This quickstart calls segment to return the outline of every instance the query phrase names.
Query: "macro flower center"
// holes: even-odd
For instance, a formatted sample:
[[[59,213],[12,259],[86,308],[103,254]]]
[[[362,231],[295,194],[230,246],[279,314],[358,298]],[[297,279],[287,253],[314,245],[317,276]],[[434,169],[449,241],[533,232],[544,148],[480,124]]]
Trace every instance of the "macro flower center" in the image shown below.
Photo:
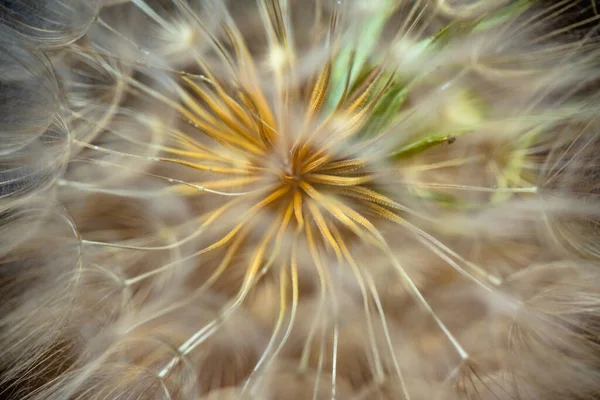
[[[285,185],[291,185],[296,188],[297,184],[304,179],[304,175],[301,167],[295,162],[293,158],[288,156],[284,159],[281,170],[280,175],[281,182]]]
[[[295,186],[296,185],[303,179],[303,176],[298,174],[294,171],[288,170],[284,170],[281,176],[281,179],[284,184],[290,184]]]

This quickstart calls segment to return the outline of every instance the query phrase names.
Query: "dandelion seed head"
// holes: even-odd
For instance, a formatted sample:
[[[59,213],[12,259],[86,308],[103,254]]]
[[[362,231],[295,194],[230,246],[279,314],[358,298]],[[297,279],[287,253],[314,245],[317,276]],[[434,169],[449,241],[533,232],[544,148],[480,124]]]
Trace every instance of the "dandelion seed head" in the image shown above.
[[[596,296],[597,236],[592,234],[597,218],[595,175],[597,96],[589,93],[597,72],[596,35],[561,41],[548,26],[569,10],[569,0],[556,5],[498,2],[426,1],[278,1],[236,2],[161,0],[106,1],[84,29],[74,30],[59,50],[36,44],[21,51],[7,45],[7,64],[32,66],[26,73],[11,67],[0,78],[21,91],[20,100],[45,92],[28,117],[6,128],[8,144],[0,148],[0,198],[3,215],[0,225],[0,279],[7,279],[13,311],[2,322],[4,383],[12,389],[27,380],[25,398],[236,398],[392,398],[396,399],[523,398],[567,398],[597,391]],[[40,213],[21,211],[39,201]],[[14,265],[27,266],[44,261],[17,274]]]

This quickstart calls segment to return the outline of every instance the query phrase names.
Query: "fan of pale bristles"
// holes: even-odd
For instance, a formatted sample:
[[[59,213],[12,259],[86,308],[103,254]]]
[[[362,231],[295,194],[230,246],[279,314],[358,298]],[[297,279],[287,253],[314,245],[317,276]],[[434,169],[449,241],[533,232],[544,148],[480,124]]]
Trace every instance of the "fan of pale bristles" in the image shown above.
[[[145,0],[85,2],[60,0],[34,8],[31,1],[19,1],[2,12],[2,84],[16,93],[4,111],[0,165],[1,396],[18,399],[591,399],[600,394],[600,244],[598,232],[599,127],[597,14],[595,2],[572,1],[320,0]],[[80,16],[68,27],[59,8]],[[15,117],[22,108],[28,119]]]

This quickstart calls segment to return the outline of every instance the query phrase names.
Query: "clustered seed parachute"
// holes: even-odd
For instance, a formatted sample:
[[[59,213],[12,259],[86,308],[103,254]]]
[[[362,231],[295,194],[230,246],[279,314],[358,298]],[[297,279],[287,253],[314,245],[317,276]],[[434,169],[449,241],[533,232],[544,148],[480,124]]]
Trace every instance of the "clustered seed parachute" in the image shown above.
[[[598,15],[595,1],[317,0],[149,0],[45,1],[13,0],[0,3],[0,391],[2,398],[19,399],[506,399],[593,399],[600,394],[600,269],[598,233],[599,71]]]

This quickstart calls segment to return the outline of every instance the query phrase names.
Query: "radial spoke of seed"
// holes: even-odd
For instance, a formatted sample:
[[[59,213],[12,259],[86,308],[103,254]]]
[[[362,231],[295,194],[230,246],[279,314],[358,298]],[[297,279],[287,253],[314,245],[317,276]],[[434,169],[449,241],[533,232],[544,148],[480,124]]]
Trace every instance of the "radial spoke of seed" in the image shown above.
[[[374,95],[373,94],[377,86],[381,83],[384,76],[384,71],[383,67],[375,67],[369,74],[361,85],[353,91],[354,95],[348,100],[350,104],[346,107],[342,109],[343,114],[349,117],[350,122],[354,118],[358,121],[363,120],[362,115],[366,115],[368,111],[372,111],[377,104],[383,94],[387,89],[393,80],[394,74],[391,75],[378,93]],[[353,134],[344,129],[339,131],[347,134],[341,137],[342,140],[349,137]],[[352,122],[346,126],[354,126]],[[373,99],[369,100],[370,96]]]
[[[154,10],[148,5],[146,1],[142,0],[132,0],[132,3],[137,7],[145,14],[157,23],[166,30],[172,32],[174,31],[174,26],[171,25],[166,21]]]
[[[285,210],[282,214],[281,212],[280,215],[283,214],[281,226],[276,236],[275,243],[275,249],[274,253],[278,253],[280,247],[283,241],[285,234],[290,223],[292,219],[294,211],[294,206],[293,202],[291,202],[284,206]],[[298,241],[298,236],[294,236],[294,242]]]
[[[298,224],[298,229],[302,228],[304,224],[303,208],[303,204],[302,193],[298,190],[296,190],[293,195],[293,199],[294,213],[296,220]]]
[[[368,198],[363,198],[363,194],[359,192],[352,193],[347,191],[341,194],[354,198],[358,198],[364,200],[361,204],[375,214],[377,217],[390,220],[401,225],[404,220],[400,217],[385,207],[396,209],[395,207],[391,207],[385,204],[382,204],[376,201],[373,201]],[[437,222],[430,216],[418,212],[413,209],[398,203],[397,203],[400,207],[397,209],[413,216],[429,222]],[[357,187],[349,189],[356,189]]]
[[[387,255],[402,279],[402,281],[406,286],[410,293],[411,293],[435,322],[438,327],[451,343],[461,358],[465,360],[469,358],[468,354],[460,344],[458,341],[446,326],[439,318],[422,294],[410,276],[396,258],[383,237],[380,235],[386,256]]]
[[[321,334],[319,343],[319,347],[317,364],[314,388],[313,389],[313,400],[318,400],[318,393],[319,385],[323,369],[325,349],[325,330],[321,330]]]
[[[342,255],[338,245],[333,237],[327,224],[320,210],[316,201],[308,201],[307,205],[312,217],[317,225],[318,228],[324,240],[325,244],[329,245],[335,253],[338,260],[342,260]]]
[[[131,286],[141,281],[170,270],[181,264],[183,262],[189,260],[198,256],[207,253],[215,248],[205,248],[181,259],[174,262],[169,263],[146,272],[139,274],[133,277],[126,280],[125,283],[127,286]],[[236,232],[230,232],[230,236],[226,236],[226,238],[222,239],[220,245],[227,242]]]
[[[280,1],[268,0],[260,0],[259,6],[268,38],[269,38],[270,45],[274,47],[280,45],[286,48],[289,44],[288,30],[286,26],[286,19],[281,6]]]
[[[324,268],[319,253],[312,230],[311,224],[306,224],[304,227],[310,254],[316,268],[320,286],[320,297],[318,309],[313,319],[309,333],[302,351],[299,367],[300,372],[305,371],[308,365],[311,345],[323,312],[327,293],[329,294],[329,298],[334,304],[334,309],[337,309],[337,301],[332,289],[332,280],[328,270]],[[323,330],[321,330],[321,339],[323,339]]]
[[[150,251],[167,250],[184,244],[197,237],[220,216],[228,209],[241,201],[243,197],[237,197],[227,202],[216,210],[210,212],[201,218],[208,218],[200,226],[200,227],[191,234],[183,238],[179,241],[173,244],[162,246],[139,246],[113,243],[82,240],[82,243],[90,245],[95,245],[133,250]],[[202,254],[201,251],[188,256],[180,261],[188,260]],[[160,268],[170,268],[172,264],[168,264]]]
[[[384,377],[384,373],[378,347],[375,340],[375,335],[370,307],[369,304],[369,297],[365,283],[365,280],[360,268],[352,256],[345,243],[342,236],[336,228],[332,227],[332,232],[340,248],[344,258],[349,265],[359,286],[361,293],[365,315],[367,322],[367,331],[369,338],[369,342],[375,366],[375,379],[378,381],[382,381]],[[364,275],[368,275],[367,271]]]
[[[149,146],[166,153],[190,158],[195,159],[214,162],[222,162],[227,163],[227,161],[220,157],[200,151],[196,150],[192,151],[186,150],[180,150],[172,147],[160,146]]]
[[[208,37],[210,40],[208,41],[212,46],[218,56],[229,69],[233,76],[235,76],[234,63],[231,56],[227,52],[224,47],[219,41],[216,36],[212,33],[210,29],[207,29],[203,21],[197,14],[190,6],[187,1],[181,0],[173,0],[178,7],[187,12],[187,14]]]
[[[304,126],[307,127],[312,119],[314,121],[315,116],[320,110],[322,106],[331,80],[332,64],[331,60],[328,60],[319,75],[312,92],[309,101]]]
[[[323,313],[325,302],[326,297],[322,293],[316,310],[313,317],[308,334],[303,346],[298,367],[298,372],[302,374],[306,372],[309,362],[310,352],[312,348],[314,337],[318,327],[319,323],[323,318]]]
[[[224,127],[223,121],[216,116],[210,113],[200,101],[193,97],[189,91],[179,86],[175,86],[178,96],[185,106],[199,118],[200,118],[203,123],[201,126],[209,125],[217,129]],[[187,87],[191,88],[193,93],[200,96],[201,100],[208,102],[210,99],[208,95],[198,85],[194,85],[188,78],[188,81],[184,81]],[[210,103],[207,104],[210,108]]]
[[[247,185],[261,181],[264,178],[257,176],[250,176],[241,178],[223,179],[194,183],[184,183],[170,187],[169,189],[183,195],[201,194],[203,193],[196,188],[200,187],[211,193],[217,189],[232,188]],[[228,192],[220,192],[216,194],[228,195]],[[249,192],[239,192],[237,193],[249,194]]]
[[[354,110],[354,105],[344,112],[348,116],[348,121],[343,128],[335,130],[331,140],[321,146],[320,150],[314,153],[309,159],[305,168],[305,173],[312,172],[330,160],[331,156],[331,148],[342,141],[346,141],[359,132],[374,110],[379,101],[392,82],[395,75],[394,71],[385,82],[381,89],[360,109]],[[359,104],[358,101],[366,102],[368,97],[363,98],[361,95],[354,104]],[[375,85],[380,83],[381,76],[377,81],[372,84],[374,89]]]
[[[173,178],[151,173],[133,168],[130,168],[121,164],[108,162],[109,161],[81,157],[77,157],[70,162],[84,162],[104,166],[108,166],[126,170],[168,182],[178,184],[162,191],[168,191],[179,186],[188,188],[198,193],[207,193],[229,197],[237,197],[251,194],[253,192],[223,192]],[[155,196],[156,192],[149,192],[129,190],[108,189],[104,189],[92,184],[85,184],[80,182],[70,181],[63,179],[59,179],[58,184],[64,186],[71,186],[83,190],[109,194],[117,196],[144,197],[151,197]],[[108,149],[98,148],[94,150],[102,151]],[[107,151],[112,153],[112,150]]]
[[[287,6],[282,9],[280,2],[269,0],[263,0],[259,2],[259,8],[269,45],[269,51],[273,61],[272,66],[274,73],[275,89],[273,93],[275,97],[274,106],[274,111],[277,118],[277,124],[280,129],[286,130],[289,120],[290,89],[293,85],[294,70],[294,65],[293,58],[295,57],[294,50],[293,38],[287,35],[288,30],[286,26],[289,21],[284,12],[287,8]],[[263,140],[271,147],[272,141],[270,137],[265,135]],[[266,131],[261,131],[261,134],[266,134]]]
[[[351,80],[353,76],[354,72],[355,63],[356,57],[356,52],[355,48],[350,50],[350,55],[348,59],[348,63],[346,69],[344,84],[341,95],[339,99],[332,110],[331,115],[338,113],[342,108],[343,104],[347,101],[349,93],[351,86]]]
[[[150,88],[137,80],[132,78],[127,78],[127,81],[133,86],[160,101],[174,110],[178,111],[182,118],[188,121],[203,132],[207,136],[229,149],[237,149],[246,152],[250,152],[257,155],[263,155],[263,150],[259,147],[257,147],[250,142],[241,138],[231,134],[228,129],[226,130],[220,129],[206,120],[211,118],[204,109],[203,109],[187,94],[181,88],[176,87],[179,96],[184,103],[194,111],[200,113],[198,115],[190,111],[184,106],[155,90]]]
[[[210,84],[216,91],[217,96],[228,108],[235,116],[228,114],[231,123],[238,127],[237,122],[241,123],[240,130],[247,129],[250,131],[255,128],[253,120],[244,107],[238,101],[228,94],[221,83],[210,74],[209,82],[204,81]],[[200,95],[204,99],[208,94],[197,82],[185,76],[181,78],[192,88],[194,92]],[[197,59],[199,63],[204,69],[209,70],[207,66],[203,63],[202,59],[198,57]],[[217,112],[220,110],[214,109],[214,103],[208,103],[213,105],[213,110]],[[249,140],[253,140],[251,137]]]
[[[580,139],[585,133],[589,128],[594,121],[590,121],[586,126],[581,129],[577,136],[571,140],[569,145],[559,157],[556,157],[556,161],[548,171],[548,173],[556,169],[554,173],[545,180],[545,185],[548,185],[558,177],[562,171],[566,168],[598,137],[597,133],[590,138],[583,146],[579,146],[579,149],[571,156],[570,156],[566,162],[564,161],[567,157],[568,153],[571,151],[572,147],[577,145]],[[557,168],[559,164],[561,164],[560,168]]]
[[[502,284],[502,279],[485,271],[482,267],[467,260],[435,238],[426,232],[405,220],[394,213],[376,204],[370,204],[370,208],[376,212],[380,216],[397,224],[406,228],[409,232],[417,237],[417,239],[445,261],[458,272],[480,286],[489,291],[494,291],[487,284],[478,279],[459,265],[445,254],[448,254],[457,259],[472,270],[482,277],[488,282],[494,286],[498,286]]]
[[[350,159],[348,160],[336,161],[327,163],[319,168],[319,173],[328,172],[333,174],[350,173],[354,172],[363,168],[368,164],[367,160],[361,159]]]
[[[546,34],[538,36],[534,39],[529,42],[529,44],[538,44],[543,41],[555,36],[574,30],[576,28],[587,25],[600,19],[600,15],[596,15],[587,19],[579,20],[576,22],[562,28],[553,30],[553,31]],[[593,30],[597,31],[597,27]]]
[[[87,148],[96,151],[118,156],[125,157],[140,159],[148,161],[154,161],[152,162],[160,161],[158,157],[141,155],[131,153],[123,152],[95,145],[90,144],[76,139],[72,139],[73,143],[79,146]]]
[[[461,157],[453,158],[446,160],[438,162],[428,164],[424,163],[420,163],[415,165],[404,165],[400,168],[405,171],[411,171],[418,172],[429,171],[438,169],[459,167],[471,163],[475,163],[484,159],[486,157],[482,154],[477,155],[466,157]],[[396,170],[400,170],[397,167]]]
[[[361,228],[366,228],[371,223],[368,221],[366,225],[361,224],[357,224],[355,219],[349,216],[348,213],[344,212],[340,206],[340,204],[335,205],[333,204],[326,204],[329,202],[326,201],[322,203],[320,201],[319,204],[324,208],[336,219],[344,226],[349,229],[360,238],[360,239],[378,246],[379,242],[377,237],[370,236],[366,234]]]
[[[248,222],[252,218],[265,207],[286,194],[290,190],[286,185],[276,190],[264,199],[253,206],[241,217],[242,221],[221,239],[207,247],[201,250],[197,253],[198,255],[206,253],[223,246],[229,242]]]
[[[128,327],[125,333],[132,331],[142,325],[156,319],[189,305],[195,301],[218,280],[229,266],[233,258],[237,253],[243,243],[248,236],[251,226],[240,232],[229,247],[219,266],[213,271],[209,277],[201,286],[194,290],[191,294],[180,301],[169,303],[169,306],[161,309],[161,310],[135,322],[135,323]]]
[[[298,368],[300,372],[305,371],[308,365],[311,345],[323,312],[326,297],[326,293],[329,293],[329,297],[333,304],[333,310],[338,310],[337,298],[332,290],[331,277],[328,270],[323,267],[317,246],[312,231],[311,224],[305,224],[306,237],[309,245],[309,250],[318,274],[319,278],[321,293],[318,309],[313,320],[309,333],[303,348]],[[324,335],[325,331],[321,329],[321,334],[319,356],[315,384],[317,387],[323,365],[324,343]],[[336,312],[333,314],[337,316]]]
[[[383,239],[373,224],[367,219],[340,201],[325,195],[321,194],[306,182],[302,182],[301,186],[309,196],[315,200],[318,204],[327,210],[330,214],[362,239],[379,247]],[[360,228],[359,225],[370,233],[371,236],[366,235]]]
[[[413,281],[410,276],[397,260],[383,236],[377,230],[377,237],[379,241],[379,246],[389,258],[402,279],[407,288],[430,316],[434,320],[436,324],[452,344],[463,360],[468,359],[468,354],[448,329],[444,323],[438,317]],[[319,210],[317,205],[313,205],[310,201],[309,206],[318,225],[321,230],[323,235],[331,245],[336,247],[341,256],[340,245],[331,234]],[[321,223],[324,227],[319,226],[319,219],[323,219]],[[374,204],[370,205],[374,207],[382,208]],[[327,235],[331,237],[330,240]],[[387,212],[390,211],[383,209]],[[327,230],[325,234],[325,228]]]
[[[374,281],[371,275],[367,274],[366,279],[377,309],[379,314],[386,341],[392,360],[393,364],[401,386],[405,400],[410,400],[410,398],[404,377],[397,359],[395,350],[393,346],[389,329],[387,325],[387,321],[379,295]]]
[[[223,93],[219,93],[216,97],[207,91],[203,89],[189,78],[182,78],[186,83],[203,101],[206,105],[217,117],[217,121],[224,123],[228,130],[257,147],[260,147],[260,143],[256,139],[252,133],[252,126],[248,126],[244,124],[244,120],[240,120],[240,115],[233,115],[231,108],[235,102],[228,96]],[[195,100],[191,98],[191,102],[195,102]],[[185,103],[190,105],[189,101]]]
[[[453,346],[463,361],[469,359],[469,355],[455,337],[437,315],[431,307],[418,288],[410,276],[398,261],[389,247],[388,246],[386,253],[399,273],[408,290],[410,291],[436,324]]]
[[[311,172],[319,168],[326,163],[330,161],[332,152],[331,148],[343,141],[347,141],[361,130],[369,118],[380,98],[391,83],[391,79],[390,77],[384,86],[375,96],[372,100],[359,111],[354,114],[350,115],[348,121],[343,128],[336,131],[332,139],[323,145],[321,149],[318,151],[310,158],[305,170],[307,172]]]
[[[310,146],[313,142],[315,138],[320,136],[323,130],[336,116],[336,112],[330,112],[325,119],[314,129],[309,129],[311,122],[321,109],[326,96],[330,87],[334,59],[339,51],[339,35],[336,29],[339,17],[339,12],[337,6],[332,13],[329,25],[329,31],[326,44],[326,50],[329,54],[324,66],[312,85],[312,90],[309,98],[308,107],[301,130],[303,132],[311,132],[306,136],[301,134],[294,146],[297,150],[297,160],[301,160],[305,159],[309,151]]]
[[[352,115],[363,109],[368,99],[373,93],[377,85],[380,83],[384,73],[384,68],[380,66],[378,67],[374,67],[365,78],[361,84],[351,93],[353,93],[352,97],[348,99],[349,104],[342,110],[348,115]]]
[[[121,189],[114,189],[102,188],[96,185],[92,184],[87,184],[74,181],[69,181],[64,179],[60,179],[56,181],[58,186],[68,186],[83,191],[93,193],[105,194],[111,196],[117,196],[129,198],[154,198],[156,194],[155,192],[145,191],[141,190]]]
[[[296,237],[292,245],[292,249],[290,258],[290,271],[292,287],[292,303],[288,326],[283,336],[276,349],[273,351],[265,365],[264,369],[268,369],[270,365],[274,362],[288,340],[295,322],[299,298],[298,267],[297,263],[298,251],[297,247],[298,245],[297,236],[300,232],[296,232]],[[263,354],[264,359],[261,358],[254,369],[253,373],[259,370],[267,357],[267,350]],[[255,388],[260,380],[260,378],[254,385]],[[285,264],[281,270],[285,270]],[[247,381],[250,382],[251,376],[250,376]],[[272,337],[276,337],[275,333]]]
[[[193,114],[182,106],[176,106],[183,118],[188,120],[196,128],[207,136],[228,149],[240,151],[245,155],[245,151],[257,156],[264,156],[264,150],[257,144],[242,137],[238,136],[227,127],[215,125],[201,119],[202,117],[196,114],[202,109],[199,105]],[[194,110],[194,100],[188,99],[186,105]],[[185,103],[186,97],[181,95]]]
[[[368,202],[378,204],[387,207],[404,211],[409,211],[406,207],[384,195],[377,192],[368,188],[361,186],[354,186],[350,187],[341,189],[341,194],[349,197],[361,200]]]
[[[352,77],[352,70],[354,67],[354,60],[356,56],[356,51],[353,49],[349,62],[353,63],[348,68],[346,79],[344,86],[344,92],[332,112],[325,121],[329,122],[333,116],[341,114],[345,115],[349,115],[356,111],[363,106],[369,96],[372,92],[374,85],[381,76],[383,69],[380,67],[376,67],[372,69],[357,87],[350,87],[350,81]],[[346,104],[350,102],[350,106]],[[322,126],[326,126],[325,122]]]
[[[445,189],[462,191],[485,192],[490,192],[495,193],[495,192],[518,193],[537,193],[538,189],[536,186],[530,187],[516,187],[512,188],[510,187],[504,188],[492,187],[478,186],[454,184],[449,184],[430,182],[408,181],[397,181],[395,182],[407,186],[424,188]]]
[[[218,93],[223,99],[229,107],[248,129],[251,135],[256,131],[258,125],[261,128],[260,119],[255,118],[255,114],[249,111],[247,106],[248,100],[253,95],[249,95],[243,88],[233,88],[233,92],[237,95],[237,99],[227,93],[219,81],[213,78],[215,80],[214,85]],[[257,111],[257,108],[252,111]]]
[[[262,116],[259,107],[254,100],[254,96],[246,91],[241,90],[240,95],[244,104],[254,121],[258,132],[258,136],[266,148],[272,148],[273,144],[274,136],[279,135],[275,125],[269,125]]]
[[[560,16],[571,8],[578,6],[578,3],[571,0],[563,0],[539,9],[530,17],[521,24],[520,24],[513,30],[513,34],[520,33],[524,27],[528,30],[533,29],[548,23],[554,18]]]
[[[268,103],[260,87],[258,75],[253,57],[250,53],[242,36],[236,26],[233,23],[228,26],[223,26],[224,31],[228,37],[236,55],[238,62],[238,74],[242,82],[242,86],[251,97],[253,102],[261,112],[261,114],[267,126],[276,127],[275,118],[272,113]]]
[[[118,38],[122,43],[126,43],[143,54],[139,54],[146,56],[148,55],[139,44],[118,30],[111,26],[100,17],[100,15],[96,15],[97,24],[106,29],[112,34],[118,36]],[[88,49],[83,48],[75,44],[71,44],[72,48],[77,51],[78,54],[85,54],[88,60],[91,58],[88,53],[96,55],[100,55],[95,52]],[[103,67],[108,65],[103,59],[99,57],[97,61],[101,61]],[[110,68],[105,68],[106,71],[109,71],[116,76],[118,76],[118,74]],[[115,57],[104,54],[100,54],[107,59]],[[142,64],[139,60],[134,64],[137,64]]]
[[[351,142],[347,153],[352,154],[361,154],[370,153],[370,159],[376,161],[378,160],[387,161],[389,157],[389,148],[395,146],[398,139],[398,135],[393,133],[398,133],[398,128],[402,126],[405,121],[416,113],[416,108],[409,108],[408,110],[398,111],[394,121],[384,128],[377,132],[375,136],[371,138],[364,138]],[[388,142],[384,142],[384,140],[388,140]],[[405,168],[403,164],[401,168]]]
[[[336,389],[337,377],[338,350],[339,338],[339,325],[337,321],[334,323],[333,336],[332,364],[331,393],[331,399],[335,400],[337,393]]]
[[[209,181],[198,182],[190,183],[193,185],[202,187],[208,190],[227,189],[248,185],[259,182],[265,178],[258,176],[245,176],[243,177],[217,179]],[[187,188],[187,185],[180,185],[186,187],[184,188],[178,188],[177,192],[184,192],[181,189]]]
[[[332,175],[312,173],[306,176],[306,180],[312,183],[329,185],[336,186],[355,186],[364,184],[369,182],[373,180],[373,177],[369,175],[364,176],[352,177],[348,177]]]
[[[265,268],[261,274],[259,270],[264,258],[264,254],[268,245],[279,226],[280,220],[279,217],[270,227],[260,243],[254,251],[253,259],[247,269],[242,286],[235,298],[230,301],[220,312],[219,318],[213,320],[195,333],[178,348],[179,353],[184,356],[188,354],[201,344],[216,331],[219,327],[229,316],[234,311],[240,306],[245,299],[255,283],[262,274],[267,272]],[[175,357],[159,372],[158,376],[162,378],[168,374],[177,363],[179,358]]]
[[[143,147],[147,147],[155,150],[159,150],[201,159],[219,160],[216,158],[212,158],[211,154],[201,150],[200,151],[188,152],[155,143],[154,134],[150,141],[137,139],[136,137],[130,136],[118,130],[92,120],[77,112],[73,112],[72,115],[78,120],[82,120],[92,124],[102,126],[102,131],[117,136],[117,137],[126,141]],[[139,116],[129,112],[121,111],[121,113],[128,117],[139,118]],[[157,133],[156,127],[155,127],[149,129]],[[169,131],[167,135],[168,137],[172,136]],[[159,127],[163,128],[162,123]],[[111,111],[110,115],[114,115]],[[156,123],[152,122],[152,126]]]
[[[412,29],[408,28],[409,24],[413,20],[412,27],[419,19],[413,19],[418,10],[421,5],[421,0],[415,0],[409,12],[407,13],[403,23],[394,39],[393,38],[393,43],[395,43],[403,38],[409,37],[408,34]],[[427,8],[427,4],[423,7],[423,8]]]
[[[283,239],[287,230],[288,226],[291,221],[293,212],[293,206],[291,203],[287,205],[283,204],[277,215],[281,225],[275,238],[275,242],[273,248],[270,253],[270,256],[264,265],[263,269],[270,269],[275,262],[277,258],[280,255]],[[295,241],[297,238],[295,236]]]
[[[202,164],[178,159],[162,157],[154,157],[155,160],[174,164],[187,167],[198,170],[202,171],[225,174],[242,175],[250,175],[256,172],[259,168],[249,166],[244,168],[231,168],[217,167],[207,166]]]
[[[429,4],[425,4],[421,9],[412,22],[406,31],[405,37],[422,37],[423,32],[427,29],[429,24],[435,16],[437,14],[434,12],[430,12],[427,20],[421,23],[420,23],[423,18],[426,14]],[[418,26],[420,26],[418,30],[416,30],[413,34],[413,30]]]
[[[334,303],[334,307],[337,307],[337,303],[336,296],[334,296],[332,285],[332,279],[327,268],[325,268],[320,255],[319,249],[315,240],[311,224],[305,224],[304,228],[307,241],[309,247],[309,251],[318,275],[322,296],[325,297],[325,291],[327,291],[331,297],[331,299]]]
[[[274,328],[268,343],[257,363],[246,380],[241,390],[240,398],[244,398],[245,393],[249,388],[250,384],[265,361],[271,355],[272,349],[278,337],[283,324],[283,321],[286,314],[287,304],[288,279],[287,272],[287,266],[284,264],[280,270],[280,295],[279,293],[280,301],[279,311]],[[253,386],[257,385],[261,379],[257,379]]]
[[[222,196],[231,197],[237,197],[249,195],[253,193],[261,192],[261,189],[251,191],[239,192],[223,192],[218,190],[203,186],[193,183],[186,182],[172,178],[165,177],[152,174],[148,174],[151,176],[155,176],[155,177],[169,181],[171,183],[176,183],[179,185],[174,185],[163,191],[176,190],[185,195],[186,194],[184,190],[180,190],[184,187],[192,189],[197,193],[207,193],[214,194]],[[252,182],[251,177],[246,178],[247,183]],[[244,178],[239,178],[240,181],[244,180]]]
[[[228,154],[213,147],[210,147],[203,144],[194,139],[187,134],[177,129],[173,128],[167,134],[182,147],[188,151],[195,153],[196,152],[204,153],[208,156],[213,156],[217,160],[230,162],[231,158]]]

